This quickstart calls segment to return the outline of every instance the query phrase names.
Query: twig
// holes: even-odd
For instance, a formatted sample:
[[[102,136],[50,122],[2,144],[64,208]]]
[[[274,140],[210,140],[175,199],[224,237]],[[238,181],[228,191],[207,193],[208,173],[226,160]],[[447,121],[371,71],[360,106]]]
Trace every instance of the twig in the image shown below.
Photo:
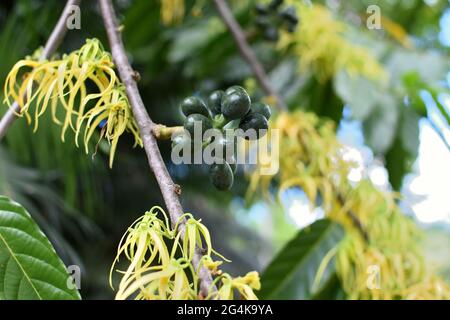
[[[250,66],[259,84],[266,94],[275,98],[278,107],[283,110],[287,110],[287,107],[283,100],[271,85],[267,75],[262,65],[259,61],[256,55],[248,43],[244,32],[234,17],[228,5],[225,0],[214,0],[217,9],[223,21],[226,25],[231,33],[242,57]]]
[[[53,53],[54,53],[66,34],[67,30],[66,24],[67,18],[71,12],[72,6],[79,5],[81,0],[68,0],[59,19],[46,43],[42,53],[38,61],[42,61],[50,58]],[[7,111],[0,121],[0,141],[5,135],[10,126],[16,118],[16,113],[20,112],[20,108],[16,100],[11,107]]]
[[[149,165],[156,179],[159,186],[170,216],[172,223],[176,223],[184,212],[179,200],[180,188],[172,180],[165,165],[158,147],[153,131],[157,124],[154,123],[147,112],[145,106],[139,93],[137,84],[134,78],[134,72],[128,60],[114,9],[111,0],[99,0],[100,4],[101,12],[111,48],[112,55],[118,70],[121,79],[125,86],[133,113],[140,130]],[[206,297],[211,287],[214,292],[217,289],[212,284],[212,277],[209,271],[202,266],[199,271],[200,287],[202,295]],[[202,256],[201,248],[196,247],[193,263],[197,267]],[[180,232],[183,236],[185,232],[185,224],[180,222]]]

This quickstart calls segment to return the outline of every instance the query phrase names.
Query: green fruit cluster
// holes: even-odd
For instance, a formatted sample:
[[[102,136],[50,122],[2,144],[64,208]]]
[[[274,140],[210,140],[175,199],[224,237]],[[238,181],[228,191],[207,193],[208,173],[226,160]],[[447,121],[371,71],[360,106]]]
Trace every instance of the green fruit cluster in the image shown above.
[[[194,133],[195,123],[199,123],[202,130],[202,138],[205,131],[213,128],[222,132],[221,138],[206,138],[202,143],[203,148],[209,146],[214,150],[222,150],[221,154],[213,155],[218,159],[210,167],[209,173],[212,184],[219,190],[228,190],[232,187],[237,166],[235,159],[236,145],[236,135],[225,134],[225,130],[231,130],[242,129],[244,132],[250,129],[256,130],[256,137],[245,135],[245,139],[258,139],[265,133],[268,128],[268,120],[271,115],[271,107],[261,102],[252,102],[246,90],[240,86],[233,86],[224,91],[220,90],[212,92],[205,101],[198,97],[193,96],[185,98],[180,105],[180,109],[185,116],[184,127],[191,137],[194,137]],[[186,134],[175,137],[172,142],[172,147],[176,145],[190,143],[193,147],[193,140]],[[232,136],[233,141],[227,140],[229,136]]]
[[[296,12],[295,7],[291,6],[282,7],[283,3],[283,0],[273,0],[266,5],[259,3],[255,5],[256,17],[256,23],[262,32],[265,39],[269,41],[277,41],[279,37],[279,29],[282,28],[293,34],[297,26],[299,19]]]

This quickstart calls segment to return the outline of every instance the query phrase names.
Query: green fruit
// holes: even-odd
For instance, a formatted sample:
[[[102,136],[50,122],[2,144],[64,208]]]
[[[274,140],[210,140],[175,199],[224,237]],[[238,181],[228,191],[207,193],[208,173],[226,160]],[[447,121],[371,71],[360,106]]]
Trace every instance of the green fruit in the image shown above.
[[[232,120],[241,118],[249,112],[251,102],[250,98],[244,89],[240,87],[236,86],[228,89],[222,99],[222,105],[221,112],[227,119]]]
[[[229,164],[225,162],[221,163],[211,164],[209,171],[210,179],[213,185],[219,190],[223,191],[228,190],[232,187],[234,180],[234,176],[231,168]]]
[[[200,114],[206,117],[210,117],[209,111],[203,101],[196,97],[192,96],[184,99],[180,105],[181,110],[184,115],[188,116],[192,114]]]
[[[184,123],[184,127],[191,135],[191,137],[194,137],[194,131],[196,121],[201,123],[201,132],[202,138],[205,131],[212,128],[212,121],[208,118],[201,114],[190,114],[186,119]]]
[[[184,134],[175,135],[177,136],[173,137],[171,146],[172,146],[173,149],[176,145],[184,146],[188,144],[191,144],[191,138],[187,135],[183,133]]]
[[[264,116],[267,120],[270,119],[271,115],[271,110],[270,106],[261,102],[255,102],[257,103],[252,103],[250,110],[251,113],[258,113]]]
[[[295,32],[296,28],[296,24],[288,24],[287,28],[288,32],[293,33]]]
[[[221,101],[224,94],[225,93],[221,90],[216,90],[209,96],[207,100],[207,104],[209,108],[213,115],[215,115],[221,113]]]
[[[243,130],[244,132],[250,129],[252,129],[256,130],[256,138],[258,139],[263,136],[267,132],[260,132],[260,130],[267,130],[268,128],[268,122],[266,118],[261,114],[257,113],[251,113],[248,115],[243,119],[241,121],[239,125],[239,128]],[[253,139],[253,137],[251,138],[245,135],[245,139]]]
[[[270,21],[268,17],[266,16],[258,16],[255,21],[257,26],[262,29],[264,29],[270,26]]]
[[[194,145],[193,141],[190,136],[185,133],[182,134],[178,135],[177,135],[173,138],[172,143],[172,149],[176,147],[174,146],[178,146],[180,147],[182,151],[180,155],[184,157],[186,155],[184,152],[188,147],[189,145],[190,155],[192,161],[197,153],[202,152],[202,148],[195,149],[196,146]]]
[[[235,139],[226,138],[224,137],[220,137],[215,140],[211,143],[211,147],[215,150],[218,149],[222,149],[221,154],[214,154],[214,156],[221,156],[222,159],[226,159],[231,158],[233,157],[236,151],[236,146]]]
[[[278,30],[277,28],[273,27],[269,27],[265,29],[264,34],[264,38],[269,41],[277,41],[279,37]]]
[[[242,87],[238,85],[235,85],[230,87],[225,91],[225,95],[229,95],[236,92],[246,92],[246,90]]]

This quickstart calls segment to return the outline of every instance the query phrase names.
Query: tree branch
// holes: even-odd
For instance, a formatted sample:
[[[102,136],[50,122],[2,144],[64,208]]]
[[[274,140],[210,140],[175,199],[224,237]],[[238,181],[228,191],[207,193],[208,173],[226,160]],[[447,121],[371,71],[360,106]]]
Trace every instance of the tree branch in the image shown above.
[[[153,132],[157,125],[151,119],[146,110],[145,106],[139,93],[137,84],[134,78],[134,72],[128,60],[122,39],[117,19],[111,0],[99,0],[100,4],[101,12],[111,48],[112,55],[119,73],[121,79],[125,86],[128,98],[130,102],[133,113],[140,130],[149,165],[156,179],[159,186],[170,216],[172,223],[176,223],[184,212],[179,200],[180,187],[173,182],[164,163]],[[202,295],[206,297],[212,285],[212,277],[209,271],[202,266],[199,271],[200,287]],[[197,247],[193,261],[194,266],[197,267],[202,256],[202,249]],[[180,232],[183,236],[185,232],[185,224],[180,222]],[[216,290],[214,285],[211,290]]]
[[[255,77],[263,90],[267,95],[275,97],[277,105],[281,110],[287,110],[287,107],[282,99],[276,91],[271,85],[262,65],[248,43],[244,32],[234,17],[228,5],[225,0],[214,0],[218,12],[231,33],[236,44],[243,59],[248,63],[252,70]]]
[[[38,61],[42,61],[50,58],[57,48],[63,39],[67,31],[66,22],[68,17],[71,12],[72,6],[79,5],[81,0],[68,0],[59,19],[46,43],[42,53]],[[18,103],[14,102],[13,104],[7,111],[0,121],[0,141],[5,135],[10,126],[16,118],[16,113],[20,111]]]

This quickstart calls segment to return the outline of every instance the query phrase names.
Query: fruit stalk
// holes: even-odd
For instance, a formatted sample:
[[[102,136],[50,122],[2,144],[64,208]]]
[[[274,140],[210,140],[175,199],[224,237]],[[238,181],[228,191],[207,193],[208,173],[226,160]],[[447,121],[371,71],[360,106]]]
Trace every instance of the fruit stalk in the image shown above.
[[[179,199],[180,190],[179,186],[174,183],[165,165],[158,146],[156,138],[152,132],[157,125],[151,119],[147,111],[140,95],[136,81],[134,78],[134,72],[127,57],[121,34],[121,29],[118,24],[116,15],[111,0],[99,0],[100,4],[101,13],[111,49],[113,59],[117,67],[121,79],[125,86],[127,95],[129,99],[134,116],[139,127],[142,138],[145,151],[147,155],[149,165],[157,181],[173,224],[177,222],[184,212]],[[211,273],[207,269],[202,266],[199,271],[200,287],[201,293],[205,298],[211,291],[214,292],[218,289],[213,285]],[[197,270],[202,254],[201,248],[196,247],[193,262],[194,266]],[[179,225],[181,238],[184,238],[185,230],[185,218]]]
[[[42,53],[39,60],[42,61],[50,58],[57,48],[63,39],[67,31],[66,22],[68,17],[71,13],[72,7],[80,4],[81,0],[68,0],[59,19],[46,43]],[[17,118],[16,113],[20,111],[18,102],[14,102],[13,104],[7,111],[0,121],[0,141],[5,135],[7,131],[13,122]]]

